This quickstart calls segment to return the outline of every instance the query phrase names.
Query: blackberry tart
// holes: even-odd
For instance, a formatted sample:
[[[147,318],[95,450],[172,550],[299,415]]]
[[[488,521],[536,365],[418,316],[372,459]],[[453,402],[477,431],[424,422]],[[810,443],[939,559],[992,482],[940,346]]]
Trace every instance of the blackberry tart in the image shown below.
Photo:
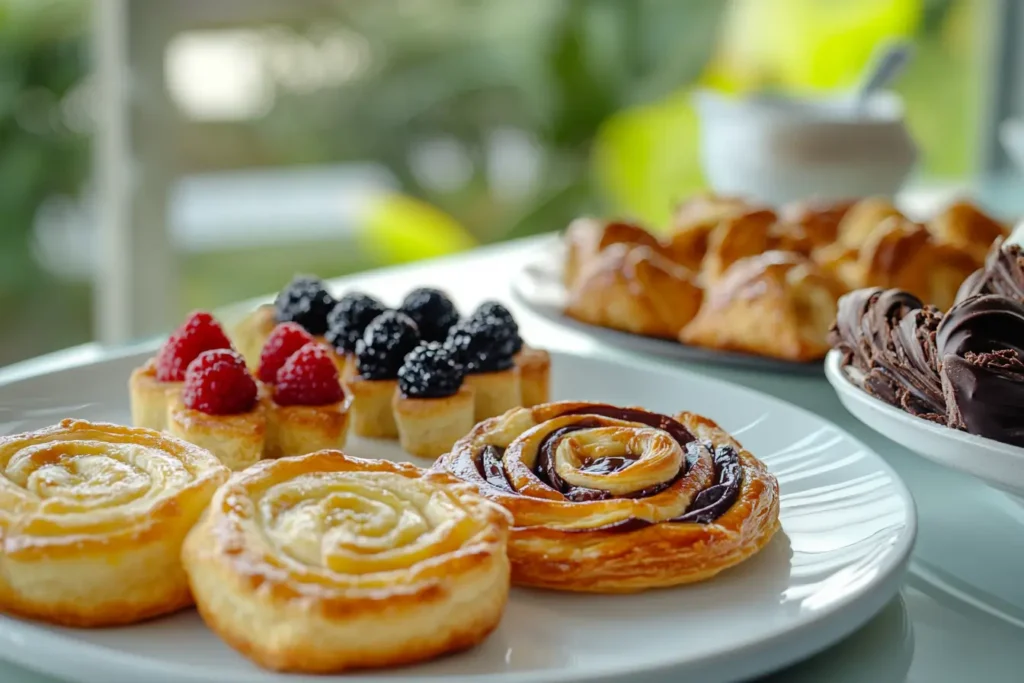
[[[273,304],[263,304],[243,319],[231,332],[232,344],[241,353],[250,369],[254,371],[258,368],[260,356],[265,343],[273,330],[279,323],[290,322],[298,324],[318,341],[323,343],[328,329],[328,317],[336,302],[321,279],[307,275],[298,275],[278,294]],[[341,372],[344,367],[340,357],[333,359]]]
[[[406,355],[416,347],[420,341],[418,329],[412,319],[398,311],[386,311],[373,319],[356,345],[353,370],[348,373],[347,384],[353,396],[353,428],[358,436],[376,438],[395,438],[399,436],[392,408],[392,399],[398,388],[398,376]]]
[[[446,343],[457,360],[465,369],[465,383],[474,389],[474,418],[477,422],[501,414],[510,409],[519,406],[522,398],[519,368],[513,359],[519,335],[498,316],[474,315],[452,328]]]
[[[418,288],[413,290],[405,297],[399,310],[409,316],[416,324],[424,341],[431,342],[444,342],[451,328],[459,321],[460,315],[454,304],[446,294],[440,290],[432,288]]]
[[[531,347],[525,344],[519,334],[518,326],[512,314],[501,304],[495,301],[486,301],[477,308],[471,318],[478,319],[492,319],[507,327],[513,339],[513,362],[519,368],[521,393],[521,406],[530,407],[548,402],[550,398],[550,370],[551,364],[550,355],[547,351]]]
[[[422,457],[435,458],[447,452],[456,441],[472,429],[475,423],[474,388],[464,383],[465,371],[452,349],[437,342],[423,342],[407,355],[398,373],[398,386],[393,396],[392,407],[402,448],[410,454]]]
[[[339,368],[343,382],[348,382],[355,374],[355,357],[356,347],[367,327],[375,318],[386,311],[387,307],[377,299],[362,292],[354,291],[348,293],[339,299],[328,315],[325,339],[335,354],[341,361]]]

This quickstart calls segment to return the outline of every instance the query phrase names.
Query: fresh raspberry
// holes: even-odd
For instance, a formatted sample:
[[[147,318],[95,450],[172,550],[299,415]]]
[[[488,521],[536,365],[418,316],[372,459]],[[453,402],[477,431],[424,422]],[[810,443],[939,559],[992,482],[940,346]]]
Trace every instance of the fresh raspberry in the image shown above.
[[[231,343],[221,326],[209,312],[197,311],[192,313],[180,327],[173,332],[159,352],[156,359],[156,376],[159,381],[170,382],[184,381],[188,365],[204,351],[216,349],[231,349]]]
[[[185,382],[183,394],[184,403],[189,408],[213,415],[224,415],[246,413],[254,408],[257,397],[257,385],[248,370],[244,360],[237,352],[229,349],[217,349],[203,352],[190,363],[185,374]]]
[[[275,402],[281,405],[326,405],[342,400],[344,393],[340,383],[337,368],[325,349],[318,342],[311,342],[302,347],[287,360],[277,373],[274,395]]]
[[[313,337],[299,324],[292,322],[286,322],[276,326],[269,336],[262,349],[257,376],[262,381],[269,384],[276,382],[277,373],[288,359],[292,355],[308,343],[315,341]]]

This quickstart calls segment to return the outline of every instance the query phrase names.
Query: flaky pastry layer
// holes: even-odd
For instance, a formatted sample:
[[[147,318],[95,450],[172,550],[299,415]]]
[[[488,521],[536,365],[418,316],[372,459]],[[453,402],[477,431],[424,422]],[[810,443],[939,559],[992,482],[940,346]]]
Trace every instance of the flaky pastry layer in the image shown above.
[[[93,627],[126,624],[178,610],[192,603],[180,556],[183,540],[229,472],[208,451],[153,430],[67,419],[48,429],[0,438],[0,535],[4,541],[0,559],[0,610],[63,625]]]
[[[480,424],[434,465],[437,470],[448,471],[478,486],[483,494],[508,509],[516,520],[509,546],[513,584],[584,592],[627,592],[704,580],[752,556],[767,544],[779,527],[778,483],[764,465],[712,421],[688,412],[670,418],[639,409],[622,409],[597,403],[559,402],[513,410]]]
[[[182,555],[201,617],[230,645],[262,666],[277,670],[323,673],[414,662],[475,645],[496,627],[507,599],[510,575],[506,547],[511,520],[509,514],[449,474],[424,471],[411,465],[351,458],[338,451],[322,451],[308,455],[263,462],[235,475],[217,493],[208,513],[189,535]]]

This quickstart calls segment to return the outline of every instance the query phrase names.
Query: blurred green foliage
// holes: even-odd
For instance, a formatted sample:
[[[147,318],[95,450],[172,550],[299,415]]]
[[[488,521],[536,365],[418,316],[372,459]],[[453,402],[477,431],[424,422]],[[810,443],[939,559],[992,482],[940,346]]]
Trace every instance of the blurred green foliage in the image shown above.
[[[851,86],[879,40],[906,35],[916,44],[916,58],[899,82],[911,126],[922,145],[926,176],[963,176],[973,170],[980,76],[978,26],[992,4],[970,0],[547,0],[338,0],[323,17],[247,28],[269,35],[321,44],[341,39],[353,61],[347,78],[329,87],[298,87],[287,82],[301,66],[265,57],[276,95],[267,115],[246,122],[190,122],[176,144],[186,171],[253,166],[283,166],[372,160],[385,166],[398,181],[400,192],[374,206],[359,240],[263,250],[242,245],[225,253],[180,255],[186,306],[212,306],[275,289],[292,272],[303,269],[327,276],[469,248],[475,244],[559,229],[579,213],[613,213],[664,225],[673,202],[704,186],[697,154],[698,123],[688,97],[695,86],[746,92],[767,88],[803,92]],[[81,193],[88,170],[85,137],[67,126],[67,101],[87,76],[87,0],[0,0],[0,212],[0,303],[6,307],[0,362],[86,339],[89,334],[87,289],[45,277],[32,257],[29,238],[34,212],[48,196]]]

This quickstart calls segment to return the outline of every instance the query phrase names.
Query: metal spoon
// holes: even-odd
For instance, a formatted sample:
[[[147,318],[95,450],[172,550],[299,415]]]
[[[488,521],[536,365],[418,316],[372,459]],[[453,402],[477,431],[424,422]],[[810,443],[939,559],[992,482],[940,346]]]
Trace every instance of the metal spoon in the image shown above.
[[[859,85],[854,92],[854,108],[863,113],[866,109],[868,103],[873,95],[886,86],[903,71],[913,54],[912,46],[908,42],[898,41],[886,45],[876,52],[877,56],[872,59]]]

